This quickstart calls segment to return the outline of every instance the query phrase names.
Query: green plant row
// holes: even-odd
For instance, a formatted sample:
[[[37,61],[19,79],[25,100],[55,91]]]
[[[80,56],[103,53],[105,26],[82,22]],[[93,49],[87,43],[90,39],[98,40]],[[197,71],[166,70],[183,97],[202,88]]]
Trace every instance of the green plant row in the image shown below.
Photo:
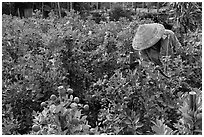
[[[132,134],[183,134],[187,135],[194,134],[201,134],[202,109],[201,105],[202,69],[201,49],[202,45],[201,40],[202,36],[199,29],[194,32],[188,32],[184,37],[184,43],[182,43],[182,48],[175,57],[168,60],[163,59],[163,62],[168,61],[168,72],[171,78],[167,79],[158,73],[154,65],[148,63],[146,68],[138,65],[133,68],[128,68],[129,57],[129,52],[132,51],[131,44],[137,27],[141,24],[153,22],[152,20],[142,20],[136,17],[131,20],[125,18],[121,18],[117,21],[110,21],[97,23],[90,17],[83,19],[76,13],[70,12],[63,18],[59,18],[53,13],[46,19],[42,19],[38,12],[31,18],[25,19],[4,15],[2,17],[2,127],[3,134],[57,134],[61,135],[66,134],[80,134],[84,135],[91,134],[123,135]],[[198,108],[193,112],[189,111],[188,93],[195,90],[197,97],[196,103]]]

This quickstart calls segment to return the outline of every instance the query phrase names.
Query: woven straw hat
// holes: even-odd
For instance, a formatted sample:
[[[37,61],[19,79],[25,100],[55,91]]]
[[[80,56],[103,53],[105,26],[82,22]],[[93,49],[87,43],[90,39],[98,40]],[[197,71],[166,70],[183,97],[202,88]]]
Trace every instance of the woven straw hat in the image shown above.
[[[163,25],[161,24],[155,23],[151,23],[153,24],[144,24],[139,26],[136,33],[132,43],[133,49],[138,50],[143,50],[148,48],[152,46],[158,42],[160,40],[164,33],[165,29]]]

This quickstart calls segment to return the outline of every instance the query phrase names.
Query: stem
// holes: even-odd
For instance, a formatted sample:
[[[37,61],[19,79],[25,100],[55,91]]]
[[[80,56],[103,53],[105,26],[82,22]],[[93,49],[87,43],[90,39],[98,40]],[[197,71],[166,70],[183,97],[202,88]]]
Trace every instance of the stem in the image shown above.
[[[73,3],[71,1],[70,3],[70,11],[72,11],[73,7]]]
[[[196,92],[192,91],[188,94],[190,95],[189,98],[189,102],[190,100],[189,104],[189,108],[192,112],[193,113],[192,118],[193,123],[191,128],[192,134],[193,136],[195,134],[194,129],[195,131],[195,124],[196,120],[194,114],[195,116],[196,106]]]
[[[130,53],[129,60],[129,64],[132,64],[134,62],[133,59],[133,54],[135,53],[131,52]]]
[[[18,13],[18,17],[20,17],[20,11],[18,7],[17,11]]]
[[[189,109],[194,112],[196,111],[196,92],[192,91],[188,94],[190,95],[189,98],[189,102],[190,100],[189,105]]]
[[[166,59],[165,70],[166,75],[167,73],[168,59],[167,61],[168,57],[168,53],[169,43],[169,35],[167,39],[168,40],[167,43],[166,55]]]

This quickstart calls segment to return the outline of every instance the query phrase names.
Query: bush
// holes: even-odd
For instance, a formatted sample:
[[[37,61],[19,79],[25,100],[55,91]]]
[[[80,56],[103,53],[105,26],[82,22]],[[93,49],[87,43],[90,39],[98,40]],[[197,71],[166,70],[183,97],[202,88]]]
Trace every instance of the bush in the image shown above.
[[[112,10],[111,12],[110,10],[110,20],[114,21],[118,21],[121,17],[124,17],[130,20],[132,20],[131,13],[125,10],[122,10],[124,9],[120,6],[115,6]]]
[[[192,91],[196,91],[199,96],[196,104],[200,104],[201,90],[202,83],[201,80],[202,73],[201,58],[201,37],[199,29],[194,33],[189,33],[184,38],[184,42],[182,48],[176,57],[168,60],[164,58],[162,62],[167,63],[168,73],[172,78],[166,79],[160,75],[152,64],[147,64],[147,67],[143,67],[136,64],[132,69],[129,65],[129,51],[131,51],[131,44],[137,28],[140,24],[153,22],[150,20],[142,20],[135,18],[133,22],[125,18],[121,18],[117,21],[110,21],[97,24],[92,19],[83,20],[77,13],[69,12],[65,18],[59,18],[52,13],[48,19],[42,19],[38,16],[26,19],[3,15],[2,23],[2,112],[3,134],[108,134],[120,135],[133,134],[201,134],[195,130],[200,130],[200,107],[195,114],[199,117],[189,117],[186,115],[188,107],[185,102],[188,97],[188,92]],[[194,121],[189,128],[189,119]],[[64,122],[60,119],[66,119]]]
[[[43,111],[39,113],[40,112],[36,113],[37,112],[33,111],[33,115],[36,119],[33,119],[34,123],[30,134],[39,135],[44,135],[59,134],[63,135],[64,134],[68,135],[79,134],[83,135],[84,134],[89,134],[90,125],[88,125],[87,120],[86,121],[87,116],[83,114],[84,108],[83,109],[83,104],[78,103],[77,104],[75,100],[76,96],[73,100],[73,96],[67,93],[64,95],[59,94],[58,98],[54,101],[49,99],[48,101],[47,99],[48,105],[44,107]]]
[[[107,14],[105,12],[101,11],[93,11],[92,13],[91,11],[92,19],[93,20],[97,23],[104,22],[102,21],[107,21],[107,19],[104,14]]]

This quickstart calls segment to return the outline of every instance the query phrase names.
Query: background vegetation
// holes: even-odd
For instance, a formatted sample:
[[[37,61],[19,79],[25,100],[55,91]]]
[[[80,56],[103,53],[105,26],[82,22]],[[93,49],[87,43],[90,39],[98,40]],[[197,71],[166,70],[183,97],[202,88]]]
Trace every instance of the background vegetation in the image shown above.
[[[31,17],[26,18],[7,15],[2,15],[2,130],[2,134],[36,134],[40,135],[53,134],[83,134],[95,135],[99,134],[118,135],[125,135],[129,134],[134,135],[144,134],[151,135],[156,134],[175,135],[187,135],[202,134],[202,44],[201,40],[202,36],[202,19],[201,21],[202,12],[201,3],[170,3],[167,10],[158,13],[146,12],[134,12],[124,9],[122,5],[117,5],[109,11],[103,12],[98,11],[94,12],[85,12],[66,11],[64,17],[60,17],[58,11],[52,10],[47,18],[43,17],[42,11],[36,10]],[[168,62],[168,74],[172,77],[168,80],[158,73],[154,65],[148,63],[149,67],[143,67],[137,63],[132,65],[129,60],[130,52],[134,50],[131,48],[132,40],[139,24],[155,22],[162,23],[165,27],[174,30],[183,47],[176,54],[175,58],[163,59],[163,63]],[[192,102],[188,95],[193,92],[196,93],[196,102]],[[133,59],[137,61],[137,54],[135,53]]]

